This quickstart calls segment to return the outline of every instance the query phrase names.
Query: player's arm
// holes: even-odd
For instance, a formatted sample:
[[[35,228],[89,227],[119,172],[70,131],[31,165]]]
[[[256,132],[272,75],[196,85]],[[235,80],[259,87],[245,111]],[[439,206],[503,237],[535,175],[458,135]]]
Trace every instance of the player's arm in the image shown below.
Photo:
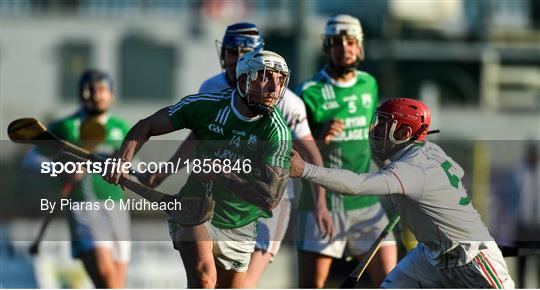
[[[295,147],[303,158],[305,158],[308,162],[317,166],[323,166],[323,160],[319,150],[315,141],[312,135],[310,134],[295,140],[294,143]],[[317,184],[313,184],[313,190],[316,204],[322,203],[326,207],[325,189]]]
[[[148,140],[151,136],[156,136],[172,132],[176,130],[173,126],[169,119],[168,113],[169,107],[161,109],[152,115],[137,122],[128,132],[121,146],[119,156],[124,160],[131,160],[133,157]]]
[[[348,170],[327,168],[317,166],[304,162],[297,152],[293,152],[293,157],[291,163],[291,177],[299,177],[322,186],[331,191],[344,195],[373,195],[404,194],[414,199],[418,199],[424,190],[426,180],[424,171],[417,167],[398,163],[389,165],[383,168],[376,173],[357,174]]]
[[[195,158],[196,139],[192,131],[185,140],[181,144],[173,155],[168,161],[172,163],[177,164],[177,160],[191,160]],[[156,187],[160,185],[166,178],[170,176],[173,172],[165,170],[157,173],[149,173],[144,175],[140,181],[144,184],[150,187]],[[179,163],[183,165],[185,163]]]
[[[333,221],[327,207],[326,196],[326,192],[325,188],[315,183],[311,183],[315,207],[314,210],[317,225],[323,234],[323,239],[327,237],[331,240],[334,234]],[[294,141],[294,146],[305,159],[312,164],[323,167],[323,160],[317,145],[317,144],[310,132],[309,134]]]
[[[305,163],[304,169],[302,173],[301,178],[320,185],[331,191],[344,195],[382,195],[391,194],[390,189],[386,181],[385,177],[377,173],[357,174],[348,170],[319,167],[309,163]]]
[[[270,211],[277,207],[281,199],[286,188],[289,175],[288,170],[280,167],[267,164],[264,164],[260,170],[260,174],[254,178],[248,178],[232,172],[207,175],[205,177],[215,181],[242,199],[265,210]]]
[[[294,148],[298,151],[303,158],[312,164],[319,166],[323,166],[323,160],[308,123],[307,112],[306,107],[302,99],[292,92],[287,89],[285,97],[287,101],[288,106],[283,106],[282,110],[288,126],[290,127],[293,139]],[[312,183],[315,204],[317,208],[323,211],[327,211],[327,206],[325,197],[326,193],[324,188],[314,183]]]
[[[130,162],[143,145],[148,141],[150,137],[165,134],[176,130],[171,122],[169,118],[169,107],[165,107],[148,117],[137,122],[129,131],[123,141],[117,156],[119,158],[124,162]],[[110,183],[117,184],[122,174],[119,172],[110,172],[106,180]],[[123,174],[127,177],[127,173]]]

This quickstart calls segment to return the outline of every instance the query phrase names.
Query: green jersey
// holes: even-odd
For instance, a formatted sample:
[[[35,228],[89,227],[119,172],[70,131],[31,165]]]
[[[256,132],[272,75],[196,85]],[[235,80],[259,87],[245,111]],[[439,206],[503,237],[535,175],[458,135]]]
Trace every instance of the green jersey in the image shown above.
[[[169,108],[169,117],[171,122],[176,129],[188,128],[192,130],[197,141],[196,158],[200,160],[208,159],[213,160],[221,160],[224,165],[226,160],[232,164],[249,162],[251,169],[245,168],[233,172],[244,178],[252,178],[265,164],[288,169],[290,160],[291,142],[291,133],[278,109],[270,115],[265,117],[248,118],[240,114],[234,104],[237,94],[232,88],[218,92],[193,95],[184,98],[179,102]],[[216,182],[203,184],[192,174],[180,192],[181,196],[197,196],[210,192],[216,202],[212,224],[219,228],[236,228],[244,226],[254,221],[260,217],[271,217],[271,212],[266,211],[240,198]]]
[[[122,190],[119,186],[111,185],[98,174],[86,174],[81,181],[76,184],[72,192],[71,197],[74,201],[90,200],[94,199],[103,200],[110,198],[114,200],[118,200],[123,198],[124,194]],[[126,122],[116,117],[109,115],[104,125],[106,133],[105,141],[96,147],[95,153],[110,155],[119,149],[125,136],[130,128]],[[86,113],[80,112],[73,115],[53,123],[49,127],[50,132],[59,138],[74,144],[79,144],[81,140],[80,137],[80,127],[86,117]]]
[[[370,75],[364,72],[356,71],[356,78],[347,83],[338,83],[331,79],[325,71],[321,70],[315,76],[303,83],[298,94],[305,102],[309,124],[315,138],[322,139],[322,131],[325,123],[335,118],[343,120],[346,128],[329,144],[320,148],[325,167],[346,169],[358,173],[368,172],[371,160],[371,154],[368,137],[370,121],[378,103],[378,91],[375,79]],[[378,202],[378,197],[369,197],[342,196],[328,191],[326,197],[329,210],[351,210],[369,206]],[[313,210],[313,197],[310,185],[304,184],[299,206],[300,210]]]

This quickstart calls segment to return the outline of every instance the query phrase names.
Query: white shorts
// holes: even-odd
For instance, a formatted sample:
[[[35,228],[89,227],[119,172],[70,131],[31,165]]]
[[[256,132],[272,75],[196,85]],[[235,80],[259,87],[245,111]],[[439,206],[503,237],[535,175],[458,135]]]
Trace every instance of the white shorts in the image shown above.
[[[270,253],[274,257],[279,250],[282,241],[284,237],[289,223],[292,203],[290,199],[283,198],[277,207],[273,211],[273,216],[270,218],[261,218],[258,220],[256,244],[255,249],[261,251]]]
[[[326,239],[322,240],[322,234],[319,230],[316,224],[315,216],[313,212],[302,212],[298,214],[299,237],[298,242],[298,249],[304,251],[313,252],[328,256],[335,258],[342,258],[347,247],[351,255],[358,256],[366,253],[378,237],[382,232],[389,222],[385,212],[380,203],[368,207],[345,212],[330,212],[334,222],[334,237],[330,242]],[[392,244],[396,244],[393,232],[383,242],[382,246]]]
[[[74,210],[68,211],[68,220],[70,228],[72,251],[72,257],[79,257],[85,252],[93,250],[97,247],[104,247],[110,249],[114,260],[120,262],[129,262],[131,253],[130,228],[130,217],[128,211],[119,209],[119,205],[117,201],[113,209],[109,210],[105,208],[104,202],[99,201],[100,205],[99,209],[93,210]]]
[[[215,262],[219,267],[225,270],[231,270],[237,272],[243,272],[247,271],[251,255],[255,248],[255,242],[257,222],[253,222],[243,227],[232,229],[221,229],[212,225],[210,220],[203,224],[207,230],[213,245],[212,249]],[[188,228],[178,226],[170,217],[168,218],[169,232],[175,249],[180,250],[180,242],[184,233]]]
[[[508,272],[504,259],[500,251],[496,246],[481,250],[477,256],[469,263],[463,266],[440,269],[436,266],[432,265],[426,256],[423,245],[421,243],[405,256],[386,278],[381,285],[382,288],[514,288],[514,283]]]

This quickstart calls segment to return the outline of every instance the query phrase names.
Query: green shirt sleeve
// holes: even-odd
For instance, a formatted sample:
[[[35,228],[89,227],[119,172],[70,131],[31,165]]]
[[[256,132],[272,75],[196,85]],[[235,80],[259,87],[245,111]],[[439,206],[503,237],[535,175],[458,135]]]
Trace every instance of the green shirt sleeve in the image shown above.
[[[168,113],[169,119],[175,129],[192,128],[195,119],[197,108],[197,104],[205,98],[201,98],[201,95],[192,95],[184,98],[174,105],[170,106]]]
[[[270,135],[267,139],[269,143],[269,152],[265,158],[265,163],[269,165],[289,169],[290,165],[290,156],[292,144],[291,142],[292,138],[290,130],[287,126],[281,114],[276,110],[269,117],[271,121],[271,128]]]

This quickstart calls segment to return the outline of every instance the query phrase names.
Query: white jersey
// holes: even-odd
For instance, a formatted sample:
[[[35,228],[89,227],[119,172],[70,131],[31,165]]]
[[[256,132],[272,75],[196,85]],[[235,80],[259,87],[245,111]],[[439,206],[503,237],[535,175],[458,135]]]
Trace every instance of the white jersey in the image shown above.
[[[397,153],[389,164],[376,173],[356,174],[349,171],[336,169],[327,169],[307,164],[304,170],[303,177],[329,189],[343,194],[374,195],[392,194],[392,198],[404,223],[410,228],[418,241],[424,244],[426,255],[434,266],[444,268],[465,265],[475,258],[479,251],[495,245],[486,227],[481,220],[479,214],[473,207],[461,180],[464,174],[463,169],[438,146],[430,142],[426,142],[410,146]]]
[[[398,158],[387,166],[382,169],[391,192],[396,193],[392,198],[397,207],[403,221],[415,235],[416,239],[425,244],[428,257],[434,265],[444,267],[465,265],[475,258],[479,251],[488,247],[488,242],[493,240],[478,213],[473,206],[461,180],[464,174],[463,169],[438,146],[430,142],[426,142],[422,145],[408,148],[397,154]]]
[[[293,139],[299,139],[311,134],[307,119],[307,115],[305,106],[302,100],[293,92],[287,88],[283,98],[278,106],[287,124],[291,131]],[[210,78],[203,82],[199,89],[199,93],[212,92],[218,91],[231,88],[231,87],[225,76],[225,71]],[[290,180],[285,194],[285,198],[292,199],[294,198],[293,185],[292,179]]]

